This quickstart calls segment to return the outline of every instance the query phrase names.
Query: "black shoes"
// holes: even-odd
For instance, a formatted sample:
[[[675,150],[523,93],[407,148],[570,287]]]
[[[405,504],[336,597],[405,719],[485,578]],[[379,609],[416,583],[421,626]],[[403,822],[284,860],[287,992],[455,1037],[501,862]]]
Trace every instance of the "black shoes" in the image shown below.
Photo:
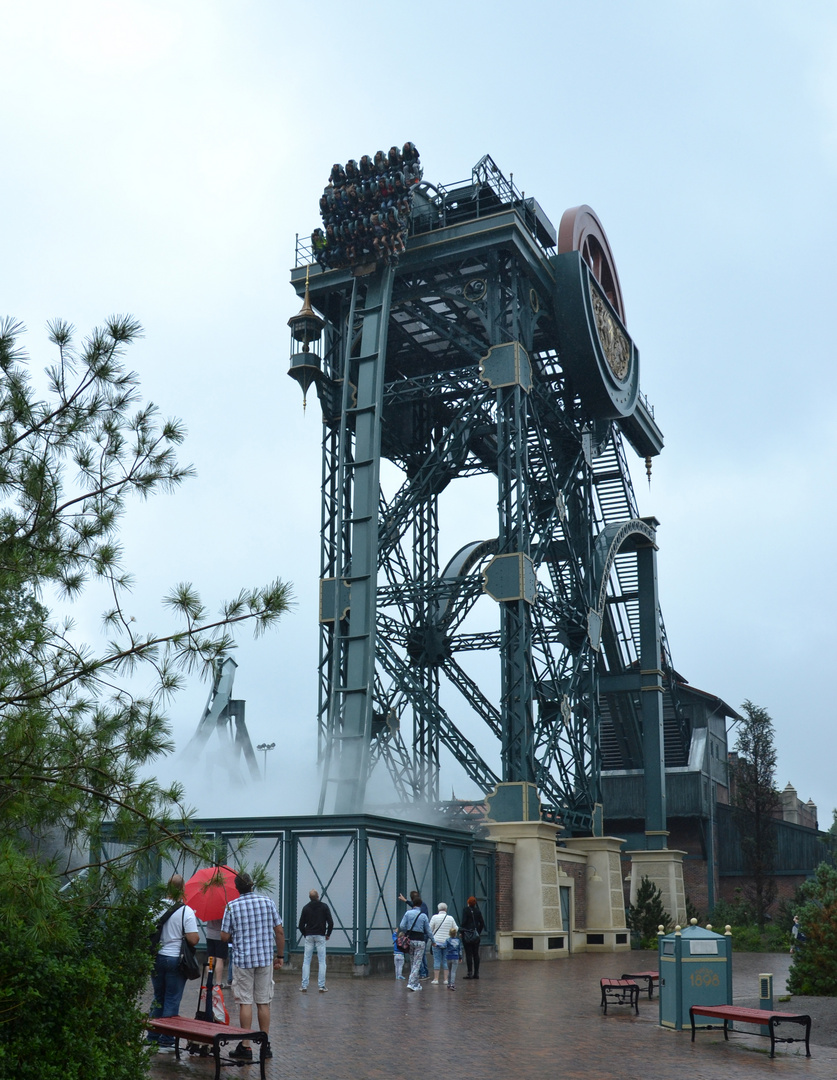
[[[246,1047],[240,1042],[237,1047],[229,1054],[230,1058],[241,1061],[253,1061],[253,1052],[250,1047]],[[265,1059],[271,1059],[273,1055],[270,1043],[268,1042],[265,1047],[264,1055]]]

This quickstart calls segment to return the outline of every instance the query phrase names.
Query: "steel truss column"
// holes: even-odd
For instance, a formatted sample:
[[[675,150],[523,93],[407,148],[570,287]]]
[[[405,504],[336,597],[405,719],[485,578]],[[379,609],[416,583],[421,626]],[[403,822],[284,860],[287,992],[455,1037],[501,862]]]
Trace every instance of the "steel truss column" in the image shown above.
[[[377,575],[381,421],[387,337],[394,271],[388,267],[365,279],[365,296],[359,295],[362,285],[355,278],[346,336],[337,467],[339,499],[335,530],[351,563],[343,567],[338,579],[332,583],[334,615],[331,644],[330,695],[328,713],[329,744],[323,770],[320,809],[323,813],[330,783],[336,784],[334,812],[351,813],[362,807],[369,767],[373,709]],[[348,615],[341,619],[343,590],[347,586],[350,599]],[[352,352],[358,323],[360,353],[356,358]],[[357,386],[353,400],[350,384]]]
[[[531,604],[535,601],[535,578],[531,555],[531,528],[529,504],[528,429],[529,392],[532,388],[531,365],[521,338],[523,334],[530,345],[531,322],[521,314],[529,309],[523,298],[529,286],[515,259],[506,260],[497,249],[490,250],[488,259],[489,281],[486,310],[492,347],[481,362],[481,375],[489,385],[497,388],[497,427],[498,533],[497,555],[487,576],[489,590],[500,603],[501,724],[501,755],[502,775],[504,782],[535,781]]]
[[[320,643],[318,673],[318,765],[329,757],[331,732],[329,709],[331,697],[331,681],[335,623],[342,615],[337,602],[339,596],[336,592],[330,604],[322,595],[323,582],[339,582],[343,564],[341,540],[337,530],[341,494],[338,488],[338,468],[339,444],[337,428],[324,426],[322,449],[322,463],[321,556],[320,575],[321,589],[320,612]]]
[[[521,589],[517,597],[500,601],[501,625],[500,629],[502,742],[501,751],[503,781],[535,781],[532,701],[534,688],[531,661],[532,635],[530,602]],[[527,401],[520,384],[498,389],[497,430],[497,460],[499,521],[498,556],[517,555],[521,574],[530,554],[530,532],[527,483]]]
[[[430,638],[435,620],[435,602],[432,591],[425,586],[437,582],[439,575],[438,542],[438,518],[437,497],[431,496],[420,503],[416,509],[413,525],[413,581],[425,585],[415,605],[414,632],[420,637],[416,644],[418,669],[417,676],[421,679],[425,693],[419,701],[414,702],[414,771],[419,783],[419,797],[436,802],[439,797],[439,735],[436,717],[438,713],[440,680],[437,664],[429,662],[428,651],[434,648]],[[423,706],[424,701],[432,702],[436,708],[428,709]]]

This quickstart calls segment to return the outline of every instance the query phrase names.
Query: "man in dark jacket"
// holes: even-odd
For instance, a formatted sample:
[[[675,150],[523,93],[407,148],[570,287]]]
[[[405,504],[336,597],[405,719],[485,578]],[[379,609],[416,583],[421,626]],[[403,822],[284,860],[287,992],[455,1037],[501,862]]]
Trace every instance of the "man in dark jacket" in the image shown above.
[[[309,903],[303,907],[298,924],[299,932],[304,936],[304,956],[303,960],[301,992],[307,992],[312,956],[316,948],[318,962],[318,984],[320,993],[328,992],[325,984],[326,968],[326,943],[333,931],[333,920],[329,907],[320,900],[318,890],[312,889],[309,893]]]

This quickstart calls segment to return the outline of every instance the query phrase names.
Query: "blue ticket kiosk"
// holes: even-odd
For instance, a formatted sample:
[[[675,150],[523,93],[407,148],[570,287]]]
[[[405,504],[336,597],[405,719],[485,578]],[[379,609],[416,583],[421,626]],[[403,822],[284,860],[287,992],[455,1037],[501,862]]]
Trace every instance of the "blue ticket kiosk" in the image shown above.
[[[684,929],[676,928],[674,933],[658,937],[660,1024],[678,1030],[691,1027],[689,1010],[692,1005],[713,1005],[732,1004],[732,940],[728,927],[726,934],[722,935],[696,925],[693,919],[693,924]],[[714,1022],[707,1018],[702,1027]]]

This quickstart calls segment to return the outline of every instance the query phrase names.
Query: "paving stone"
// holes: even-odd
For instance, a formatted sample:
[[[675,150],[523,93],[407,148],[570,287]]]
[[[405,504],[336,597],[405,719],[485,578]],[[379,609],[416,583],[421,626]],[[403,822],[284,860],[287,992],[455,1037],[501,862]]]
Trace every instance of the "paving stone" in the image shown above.
[[[329,974],[329,994],[299,994],[299,972],[277,976],[270,1031],[274,1057],[267,1065],[268,1080],[380,1080],[396,1080],[404,1075],[410,1037],[420,1040],[421,1074],[462,1080],[669,1080],[681,1074],[695,1080],[761,1080],[768,1068],[774,1078],[804,1077],[808,1080],[833,1080],[837,1075],[837,1048],[817,1044],[817,1021],[812,1029],[811,1059],[805,1059],[804,1043],[778,1044],[775,1060],[769,1060],[769,1041],[736,1033],[725,1045],[722,1029],[700,1032],[692,1045],[690,1031],[677,1032],[659,1026],[659,998],[640,994],[639,1017],[631,1009],[612,1006],[604,1017],[600,1007],[600,977],[618,978],[624,970],[656,968],[656,955],[647,953],[579,954],[557,961],[482,962],[480,980],[466,981],[458,973],[456,993],[425,982],[422,994],[408,993],[406,983],[383,977],[355,978]],[[774,973],[776,997],[783,992],[788,959],[778,954],[742,954],[733,956],[734,998],[737,1004],[757,1004],[759,973]],[[198,1079],[214,1077],[213,1059],[157,1054],[150,1073],[154,1080]],[[259,1076],[257,1062],[221,1072],[225,1080],[250,1080]],[[194,1016],[198,987],[188,986],[180,1012]],[[225,991],[233,1023],[238,1021],[231,991]],[[795,1011],[795,1005],[776,1001],[776,1008]]]

